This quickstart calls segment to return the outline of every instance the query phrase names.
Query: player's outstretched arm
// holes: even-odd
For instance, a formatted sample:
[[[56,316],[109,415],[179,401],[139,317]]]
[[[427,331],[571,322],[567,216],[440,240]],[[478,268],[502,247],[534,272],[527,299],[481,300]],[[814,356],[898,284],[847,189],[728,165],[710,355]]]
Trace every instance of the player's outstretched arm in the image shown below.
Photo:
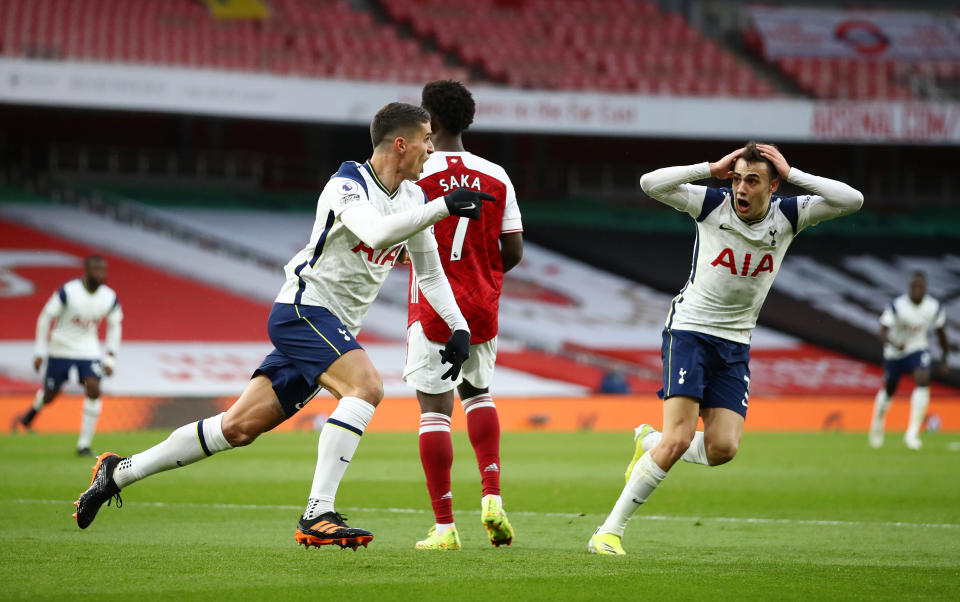
[[[694,165],[667,167],[643,174],[640,184],[646,194],[663,203],[697,217],[701,211],[707,187],[689,185],[688,182],[714,177],[718,179],[725,179],[731,177],[732,166],[743,149],[741,148],[733,151],[716,162],[706,162]]]
[[[432,249],[430,243],[431,236],[424,231],[411,241],[410,257],[418,285],[424,296],[440,317],[444,320],[451,330],[452,334],[441,354],[441,363],[451,363],[451,368],[441,377],[455,380],[459,374],[462,364],[469,357],[470,335],[468,324],[459,309],[448,281],[443,271],[435,240]]]
[[[462,216],[475,219],[480,217],[482,201],[495,199],[488,194],[465,189],[457,189],[441,199],[432,201],[400,213],[384,216],[368,201],[355,202],[340,213],[340,220],[365,243],[375,249],[385,248],[406,240],[416,233],[451,215]],[[457,194],[464,190],[467,194]]]
[[[757,147],[761,154],[772,162],[782,178],[815,194],[806,205],[801,207],[801,227],[810,226],[831,219],[855,213],[862,207],[864,198],[861,192],[842,182],[806,173],[790,165],[779,150],[770,145],[758,144]]]

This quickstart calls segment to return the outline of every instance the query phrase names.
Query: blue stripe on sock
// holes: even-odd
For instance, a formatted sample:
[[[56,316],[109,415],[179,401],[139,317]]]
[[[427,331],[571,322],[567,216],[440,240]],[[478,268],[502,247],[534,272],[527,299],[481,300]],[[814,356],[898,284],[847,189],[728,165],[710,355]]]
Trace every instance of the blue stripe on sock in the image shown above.
[[[363,432],[362,430],[354,426],[340,421],[332,418],[328,418],[327,422],[336,426],[343,428],[352,432],[358,435],[358,436],[362,436]]]
[[[208,457],[212,455],[212,452],[210,452],[206,444],[203,432],[203,420],[199,420],[197,424],[197,430],[199,442],[203,452]]]

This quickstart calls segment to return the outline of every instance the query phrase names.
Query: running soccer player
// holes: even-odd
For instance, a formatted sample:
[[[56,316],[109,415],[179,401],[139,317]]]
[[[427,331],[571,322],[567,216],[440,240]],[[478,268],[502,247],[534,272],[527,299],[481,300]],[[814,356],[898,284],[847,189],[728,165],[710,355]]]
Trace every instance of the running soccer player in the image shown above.
[[[911,409],[909,423],[904,440],[907,447],[912,450],[919,450],[922,445],[919,435],[930,399],[931,358],[928,346],[928,331],[935,327],[941,349],[941,370],[946,373],[949,348],[945,328],[946,319],[944,309],[938,300],[926,294],[927,284],[925,273],[914,272],[909,283],[909,292],[894,299],[880,317],[881,330],[880,339],[883,344],[884,366],[884,385],[876,395],[869,437],[870,446],[877,448],[883,445],[885,416],[902,375],[908,373],[914,375],[915,385],[910,400]]]
[[[496,200],[486,205],[480,220],[446,218],[433,226],[445,272],[471,330],[470,353],[459,377],[448,381],[438,353],[451,330],[421,293],[417,277],[411,274],[407,355],[402,379],[416,389],[421,411],[419,438],[420,455],[436,522],[424,540],[415,543],[417,549],[460,550],[460,539],[453,519],[451,483],[452,450],[450,424],[454,401],[453,390],[456,385],[467,420],[468,434],[476,455],[482,483],[481,519],[494,546],[511,544],[514,533],[503,509],[500,493],[500,429],[497,411],[489,388],[496,358],[499,301],[503,275],[521,261],[523,248],[522,225],[513,185],[503,168],[465,150],[461,135],[473,121],[475,106],[471,93],[457,81],[437,81],[426,84],[422,92],[422,106],[430,113],[436,151],[425,164],[419,184],[430,199],[437,198],[460,186],[491,194]]]
[[[695,218],[697,231],[689,280],[670,305],[662,341],[663,387],[657,393],[663,401],[663,433],[644,425],[636,429],[635,453],[627,472],[627,483],[609,516],[588,542],[589,551],[600,554],[626,554],[620,542],[630,516],[646,501],[678,460],[713,466],[730,461],[738,450],[749,399],[749,343],[756,319],[792,239],[803,229],[826,220],[854,213],[862,206],[863,194],[843,183],[807,174],[790,165],[774,145],[751,142],[714,163],[662,168],[641,177],[642,190],[657,200]],[[774,195],[783,179],[814,194],[787,198]],[[711,176],[718,179],[732,178],[732,187],[716,189],[687,184]],[[704,431],[696,432],[698,416],[703,418]]]
[[[100,384],[102,376],[112,376],[121,339],[123,313],[115,291],[106,285],[107,263],[103,257],[94,254],[84,259],[84,276],[67,282],[51,295],[38,317],[33,365],[38,373],[46,356],[47,362],[42,388],[38,390],[31,408],[14,422],[14,428],[31,429],[32,421],[44,406],[52,402],[59,393],[71,370],[75,369],[86,394],[83,404],[81,426],[76,453],[81,456],[93,456],[91,445],[102,407]],[[98,333],[99,325],[105,317],[107,322],[106,353],[102,356]],[[51,332],[51,323],[56,320]]]
[[[286,278],[268,319],[268,332],[275,349],[266,357],[239,398],[225,413],[183,426],[158,445],[125,459],[110,453],[99,455],[91,485],[76,503],[78,526],[87,528],[101,506],[124,488],[149,475],[192,463],[233,447],[246,445],[295,414],[324,387],[340,401],[319,435],[317,464],[307,506],[296,527],[295,541],[308,547],[334,544],[355,549],[373,540],[370,531],[350,527],[334,507],[337,488],[383,393],[381,378],[355,337],[369,308],[405,244],[422,290],[452,332],[442,352],[442,360],[452,365],[446,376],[455,379],[469,352],[470,333],[441,268],[437,244],[428,227],[449,215],[479,219],[482,201],[494,199],[488,194],[460,188],[449,192],[442,200],[427,203],[424,192],[414,184],[432,150],[429,114],[422,107],[393,102],[380,109],[371,122],[372,157],[365,163],[345,162],[329,180],[318,199],[316,220],[309,244],[284,267]]]

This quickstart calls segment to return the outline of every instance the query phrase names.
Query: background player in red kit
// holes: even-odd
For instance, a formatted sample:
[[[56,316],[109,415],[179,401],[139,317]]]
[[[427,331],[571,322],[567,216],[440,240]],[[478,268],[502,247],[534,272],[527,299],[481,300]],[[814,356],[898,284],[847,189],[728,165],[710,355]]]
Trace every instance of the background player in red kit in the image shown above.
[[[475,106],[471,93],[461,84],[450,80],[427,83],[422,92],[422,106],[430,113],[435,152],[424,166],[419,184],[431,200],[461,186],[493,195],[497,201],[484,204],[480,220],[443,219],[433,226],[443,267],[472,334],[469,356],[456,383],[466,416],[469,438],[475,451],[482,480],[481,518],[493,545],[511,544],[514,532],[504,512],[500,492],[499,419],[489,388],[495,365],[498,327],[498,312],[503,274],[519,263],[523,250],[521,217],[512,183],[502,167],[465,151],[461,135],[473,121]],[[421,459],[436,520],[426,539],[415,543],[418,549],[459,550],[460,540],[453,520],[451,484],[452,447],[450,433],[454,383],[441,378],[447,370],[440,362],[439,352],[450,335],[448,327],[420,294],[415,277],[411,274],[407,355],[403,381],[416,388],[421,410],[419,443]]]

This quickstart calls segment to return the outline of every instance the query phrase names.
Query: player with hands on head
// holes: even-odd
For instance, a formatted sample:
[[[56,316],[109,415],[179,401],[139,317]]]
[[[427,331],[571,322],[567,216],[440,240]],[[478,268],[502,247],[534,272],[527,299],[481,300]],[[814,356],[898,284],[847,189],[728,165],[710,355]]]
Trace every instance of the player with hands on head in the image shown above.
[[[641,187],[651,197],[693,217],[698,233],[688,282],[670,304],[662,339],[662,388],[657,392],[663,403],[662,433],[645,424],[635,429],[635,450],[625,476],[627,483],[609,516],[589,540],[588,549],[597,554],[625,555],[621,540],[628,520],[657,488],[678,460],[713,466],[731,461],[738,451],[749,401],[749,345],[758,315],[791,241],[800,231],[823,221],[856,212],[862,206],[863,194],[844,183],[808,174],[792,166],[774,145],[751,142],[715,162],[658,169],[641,177]],[[783,180],[812,192],[808,195],[787,198],[775,195]],[[710,188],[689,183],[709,177],[733,180],[730,188]],[[704,431],[697,431],[698,417],[703,419]]]
[[[65,283],[51,296],[38,317],[33,365],[35,371],[39,372],[46,356],[47,362],[42,388],[37,391],[34,402],[30,409],[14,421],[13,428],[29,430],[33,421],[42,408],[54,400],[69,377],[70,370],[75,368],[86,395],[83,402],[80,434],[77,443],[77,455],[94,456],[91,446],[97,423],[102,410],[101,381],[104,376],[112,376],[121,339],[123,313],[115,291],[106,285],[107,263],[103,256],[93,255],[84,259],[84,276]],[[102,354],[98,337],[98,327],[105,318],[107,323],[106,352]]]
[[[459,550],[460,540],[452,509],[451,471],[453,456],[450,429],[456,387],[466,416],[468,436],[473,447],[481,480],[481,521],[493,546],[510,545],[515,534],[503,508],[500,486],[500,428],[497,410],[490,390],[496,359],[499,302],[504,274],[519,263],[523,254],[522,223],[513,185],[504,168],[465,150],[462,136],[473,121],[476,106],[469,90],[457,81],[434,81],[423,86],[422,105],[430,113],[436,151],[426,163],[419,183],[429,198],[461,196],[465,190],[478,191],[485,199],[482,214],[476,221],[448,218],[433,226],[443,266],[472,333],[458,342],[469,355],[461,372],[444,369],[445,352],[437,350],[450,333],[428,299],[424,298],[418,276],[412,275],[409,289],[407,354],[403,377],[406,383],[417,390],[420,412],[419,450],[435,520],[425,539],[415,542],[415,548],[425,550]]]
[[[369,531],[349,526],[333,505],[338,487],[383,394],[382,379],[356,338],[363,319],[405,245],[423,293],[452,333],[444,349],[454,376],[468,356],[463,343],[471,334],[444,273],[430,226],[452,214],[470,216],[484,201],[482,195],[451,194],[452,199],[429,201],[415,182],[433,149],[429,114],[422,108],[403,103],[391,103],[379,110],[371,122],[372,157],[364,163],[344,162],[323,188],[317,203],[316,219],[309,243],[284,267],[285,279],[268,319],[268,334],[275,348],[255,371],[243,394],[226,412],[185,425],[156,446],[126,458],[110,453],[99,456],[91,485],[76,503],[78,526],[87,528],[102,505],[134,482],[160,472],[196,462],[219,452],[246,445],[291,417],[324,388],[339,400],[318,437],[318,458],[307,504],[295,530],[295,541],[306,546],[338,545],[355,549],[374,539]]]

